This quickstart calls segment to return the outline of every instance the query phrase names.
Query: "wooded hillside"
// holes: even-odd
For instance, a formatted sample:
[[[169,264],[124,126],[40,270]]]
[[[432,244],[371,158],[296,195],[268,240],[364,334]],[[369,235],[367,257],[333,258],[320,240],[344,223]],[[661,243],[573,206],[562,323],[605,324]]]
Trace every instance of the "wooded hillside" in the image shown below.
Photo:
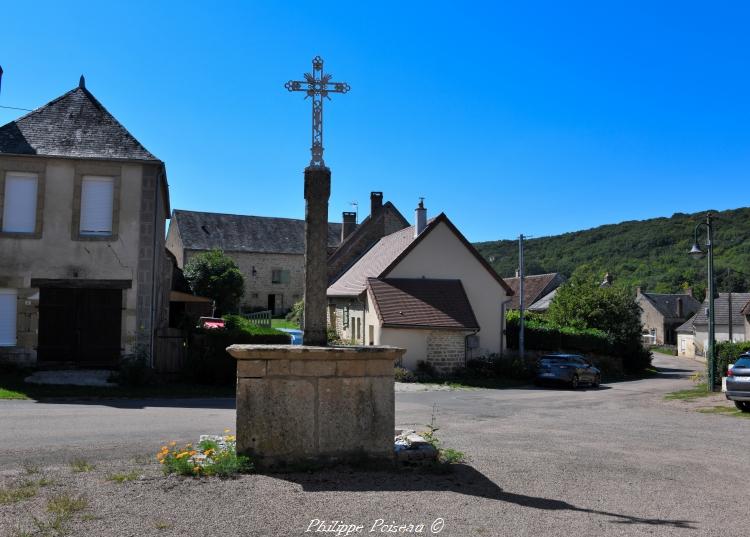
[[[525,243],[525,262],[527,274],[559,272],[568,277],[577,270],[603,279],[605,272],[610,272],[614,277],[616,285],[634,288],[639,285],[646,291],[670,293],[689,287],[693,288],[697,298],[702,299],[705,292],[707,264],[705,259],[698,261],[687,255],[693,241],[695,223],[705,219],[706,212],[692,214],[677,213],[668,218],[659,218],[641,221],[629,221],[561,235],[528,239]],[[716,278],[719,291],[748,291],[750,287],[750,207],[719,212],[711,211],[716,215],[714,245]],[[515,239],[475,243],[479,251],[502,277],[514,276],[518,263],[518,243]],[[705,231],[701,231],[698,239],[705,251]]]

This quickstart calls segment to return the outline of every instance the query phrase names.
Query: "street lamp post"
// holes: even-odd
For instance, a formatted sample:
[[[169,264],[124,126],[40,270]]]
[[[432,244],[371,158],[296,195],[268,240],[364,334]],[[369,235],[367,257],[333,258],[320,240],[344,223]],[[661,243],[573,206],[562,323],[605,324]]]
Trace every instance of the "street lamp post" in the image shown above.
[[[713,250],[713,231],[712,214],[708,212],[705,222],[700,222],[695,226],[694,237],[694,243],[689,253],[692,256],[697,259],[703,258],[706,254],[700,247],[698,241],[698,233],[701,226],[706,226],[707,238],[706,247],[708,262],[708,288],[707,292],[708,296],[708,347],[706,355],[707,363],[707,382],[709,391],[714,391],[715,387],[715,333],[714,300],[714,273]]]

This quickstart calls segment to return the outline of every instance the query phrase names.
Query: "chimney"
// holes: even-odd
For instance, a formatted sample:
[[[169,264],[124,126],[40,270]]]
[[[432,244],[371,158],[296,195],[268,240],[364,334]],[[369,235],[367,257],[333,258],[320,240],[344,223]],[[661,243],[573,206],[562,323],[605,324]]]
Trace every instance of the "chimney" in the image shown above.
[[[608,287],[612,285],[613,279],[612,275],[608,272],[605,275],[604,280],[601,282],[600,287]]]
[[[371,217],[374,217],[377,212],[382,208],[383,202],[383,192],[371,192],[370,199],[371,197]]]
[[[682,318],[683,316],[683,302],[681,297],[677,297],[676,302],[676,314],[678,318]]]
[[[637,286],[636,289],[636,295],[637,297],[641,295],[642,293],[642,288],[641,286]]]
[[[515,277],[518,278],[520,277],[520,270],[517,268],[516,267],[515,273]]]
[[[341,241],[342,242],[357,228],[357,224],[356,220],[357,214],[356,212],[342,212],[342,218]]]
[[[693,297],[693,291],[692,287],[689,287],[685,289],[684,294],[690,297]]]
[[[427,212],[424,206],[423,202],[424,198],[419,198],[420,200],[418,206],[415,210],[415,230],[414,237],[419,236],[424,230],[426,226],[427,220],[426,214]]]

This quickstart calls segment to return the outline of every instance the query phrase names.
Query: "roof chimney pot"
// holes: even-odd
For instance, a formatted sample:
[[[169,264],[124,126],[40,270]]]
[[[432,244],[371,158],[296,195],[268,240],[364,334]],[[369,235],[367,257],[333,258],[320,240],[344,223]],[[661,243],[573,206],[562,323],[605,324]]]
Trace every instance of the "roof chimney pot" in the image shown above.
[[[342,212],[342,218],[341,241],[342,242],[352,233],[356,230],[357,226],[356,218],[358,213],[354,212]]]
[[[427,224],[427,212],[424,206],[424,198],[420,196],[420,200],[418,206],[415,210],[415,237],[419,236],[424,230]]]
[[[371,197],[371,217],[375,218],[374,217],[377,212],[382,208],[383,204],[383,192],[371,192],[370,199]]]

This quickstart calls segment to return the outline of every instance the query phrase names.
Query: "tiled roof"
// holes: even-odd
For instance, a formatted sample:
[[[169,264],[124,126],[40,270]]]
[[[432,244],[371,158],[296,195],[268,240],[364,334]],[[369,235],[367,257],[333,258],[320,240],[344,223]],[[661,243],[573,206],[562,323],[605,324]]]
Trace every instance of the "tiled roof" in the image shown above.
[[[684,294],[671,294],[649,293],[644,292],[639,295],[647,300],[666,318],[686,318],[692,316],[700,307],[700,302],[690,295]],[[679,298],[682,302],[682,316],[678,315],[677,304]]]
[[[540,299],[561,285],[564,281],[564,277],[558,273],[547,273],[549,274],[531,275],[524,276],[524,298],[525,308],[527,309]],[[510,305],[510,309],[519,309],[520,300],[520,277],[511,277],[509,278],[504,278],[505,283],[513,290],[514,295],[511,300]]]
[[[368,278],[367,282],[373,296],[376,310],[385,327],[437,328],[467,330],[477,330],[479,326],[460,280],[418,279],[382,279]]]
[[[744,325],[744,319],[742,311],[750,299],[750,293],[731,293],[732,315],[732,326]],[[729,293],[719,293],[719,295],[714,301],[714,306],[715,310],[714,315],[716,325],[725,326],[729,326]],[[707,311],[708,305],[707,298],[698,309],[693,321],[694,325],[708,325]]]
[[[269,217],[237,215],[179,210],[174,210],[172,225],[177,225],[185,249],[194,250],[220,249],[226,251],[243,252],[304,254],[305,236],[304,232],[305,220]],[[329,223],[328,246],[335,247],[340,243],[341,223]]]
[[[113,117],[85,87],[79,86],[47,104],[12,122],[0,127],[0,154],[38,155],[60,157],[160,161],[146,149]]]
[[[380,239],[375,245],[366,252],[338,279],[329,287],[327,292],[328,296],[357,296],[366,290],[368,278],[379,277],[386,268],[415,240],[414,233],[414,226],[411,226]]]

